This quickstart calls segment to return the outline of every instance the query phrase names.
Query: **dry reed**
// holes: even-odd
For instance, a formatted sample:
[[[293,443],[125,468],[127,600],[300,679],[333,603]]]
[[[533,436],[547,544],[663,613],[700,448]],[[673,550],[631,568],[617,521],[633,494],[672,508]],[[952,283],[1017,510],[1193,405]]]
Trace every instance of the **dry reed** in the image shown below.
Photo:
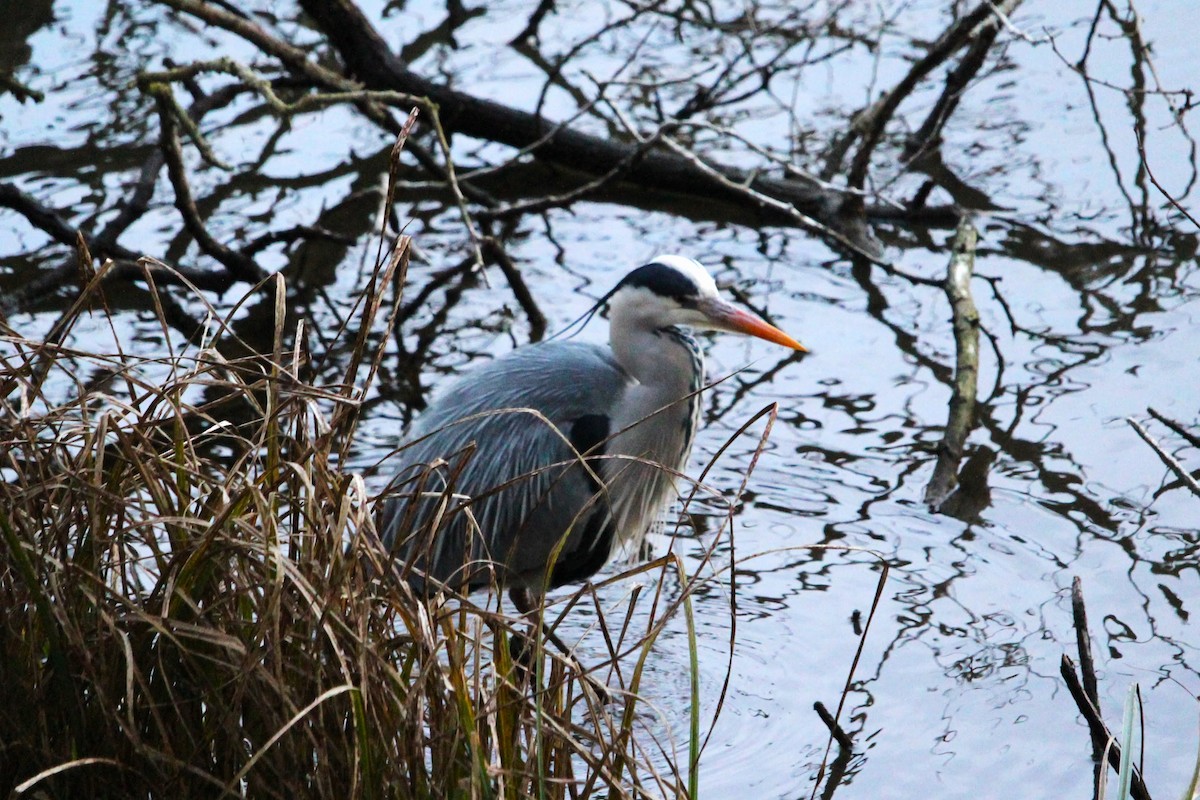
[[[211,308],[207,337],[154,359],[127,353],[104,303],[102,268],[48,339],[32,340],[8,331],[0,339],[0,751],[0,795],[29,797],[492,797],[683,796],[687,781],[656,742],[642,743],[635,731],[638,675],[663,619],[685,605],[687,594],[655,606],[645,635],[628,634],[629,619],[598,622],[613,651],[638,654],[634,676],[617,676],[619,710],[598,703],[568,658],[542,652],[534,692],[512,671],[506,643],[520,623],[462,598],[438,606],[419,602],[404,583],[380,578],[383,555],[374,540],[373,498],[362,475],[344,468],[360,405],[382,356],[360,335],[340,386],[316,386],[304,379],[303,337],[286,335],[284,281],[272,276],[253,291],[276,295],[272,353],[254,354]],[[390,259],[376,271],[358,308],[357,330],[371,330],[386,311],[382,296],[404,273],[409,243],[401,236]],[[72,350],[67,334],[85,312],[108,322],[117,345],[113,354]],[[171,341],[162,305],[156,301],[165,341]]]

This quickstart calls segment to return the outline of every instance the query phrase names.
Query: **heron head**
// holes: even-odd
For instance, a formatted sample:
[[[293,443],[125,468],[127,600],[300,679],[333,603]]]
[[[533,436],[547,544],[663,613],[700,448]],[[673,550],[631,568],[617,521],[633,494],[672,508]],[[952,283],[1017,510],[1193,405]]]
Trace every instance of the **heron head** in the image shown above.
[[[722,299],[712,278],[702,265],[692,259],[677,255],[662,255],[629,273],[615,288],[610,299],[614,325],[620,317],[655,329],[679,324],[701,330],[717,330],[751,335],[801,351],[807,351],[799,342],[757,316],[741,309]]]

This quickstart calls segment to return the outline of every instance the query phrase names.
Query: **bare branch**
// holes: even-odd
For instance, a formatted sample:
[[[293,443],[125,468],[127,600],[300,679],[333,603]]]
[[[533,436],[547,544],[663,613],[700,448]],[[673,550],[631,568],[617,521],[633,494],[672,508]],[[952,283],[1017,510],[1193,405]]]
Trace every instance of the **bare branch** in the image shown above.
[[[1139,156],[1142,164],[1151,182],[1168,201],[1174,207],[1195,226],[1200,230],[1200,223],[1180,204],[1178,200],[1167,191],[1159,182],[1151,169],[1146,153],[1144,139],[1139,130],[1135,129],[1135,135],[1137,139]]]
[[[123,280],[141,280],[144,271],[136,264],[140,254],[111,240],[110,236],[91,237],[71,225],[60,212],[50,208],[10,184],[0,182],[0,205],[20,213],[35,227],[41,230],[61,245],[72,248],[72,252],[59,267],[46,271],[35,280],[15,291],[9,293],[0,303],[0,314],[12,314],[40,298],[58,291],[65,285],[74,284],[79,273],[79,263],[75,248],[81,236],[92,258],[110,259],[115,263],[104,272],[106,281]],[[232,284],[233,279],[227,272],[203,270],[175,265],[161,274],[160,280],[165,283],[178,283],[181,275],[200,288],[223,291]],[[111,224],[104,232],[114,230]]]
[[[1115,769],[1120,769],[1121,748],[1113,735],[1104,722],[1100,712],[1089,699],[1075,671],[1075,665],[1071,658],[1064,654],[1061,659],[1060,672],[1077,707],[1087,723],[1093,736],[1101,738],[1105,741],[1109,764]],[[1139,768],[1134,764],[1131,788],[1131,793],[1135,800],[1150,800],[1150,796],[1144,782]]]
[[[1200,497],[1200,483],[1170,454],[1165,451],[1162,447],[1149,433],[1144,427],[1131,417],[1127,417],[1126,421],[1153,450],[1160,459],[1196,496]]]
[[[1194,447],[1200,448],[1200,436],[1189,431],[1178,422],[1169,418],[1162,414],[1152,407],[1146,409],[1151,415],[1185,439]]]
[[[922,58],[918,60],[900,82],[871,106],[859,114],[853,124],[855,133],[861,136],[861,144],[856,152],[847,176],[847,182],[850,187],[861,191],[864,187],[872,153],[880,140],[886,126],[903,100],[908,97],[924,78],[980,33],[982,25],[998,26],[991,3],[986,0],[942,33]],[[1000,5],[1003,12],[1010,13],[1021,0],[1007,0]],[[861,204],[861,199],[853,200],[848,201]]]
[[[1098,687],[1091,647],[1091,641],[1080,577],[1074,576],[1072,583],[1072,612],[1083,687],[1086,696],[1096,710],[1100,709]],[[1103,756],[1108,741],[1094,728],[1089,726],[1093,749],[1093,759],[1095,763],[1094,784],[1097,790],[1097,794],[1103,780]]]
[[[977,233],[969,218],[963,217],[953,242],[953,252],[948,269],[945,290],[951,304],[957,356],[955,374],[946,430],[938,451],[938,456],[933,475],[926,489],[925,500],[934,510],[940,510],[958,486],[957,470],[964,453],[965,441],[975,424],[975,408],[977,400],[979,317],[970,289],[970,281],[973,273]]]
[[[216,241],[204,226],[192,195],[183,161],[183,154],[176,127],[177,117],[172,106],[162,95],[171,93],[168,87],[163,90],[152,92],[158,106],[161,129],[160,144],[168,169],[168,174],[175,193],[175,205],[183,217],[185,225],[202,250],[222,264],[235,278],[256,284],[267,275],[251,258]]]

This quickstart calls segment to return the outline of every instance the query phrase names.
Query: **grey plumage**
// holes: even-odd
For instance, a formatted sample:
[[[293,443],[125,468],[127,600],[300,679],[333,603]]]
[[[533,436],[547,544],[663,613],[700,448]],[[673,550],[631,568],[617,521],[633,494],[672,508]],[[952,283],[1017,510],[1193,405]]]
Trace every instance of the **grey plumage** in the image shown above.
[[[442,390],[411,428],[396,459],[397,476],[380,521],[382,536],[415,586],[431,588],[440,582],[465,591],[494,583],[533,594],[590,576],[623,544],[636,544],[675,493],[675,475],[685,468],[698,422],[704,358],[698,344],[680,325],[748,333],[799,349],[800,345],[770,325],[720,300],[711,278],[696,261],[666,255],[629,274],[610,294],[610,347],[569,342],[549,342],[524,347],[464,375]]]
[[[609,420],[607,412],[632,380],[604,347],[572,342],[548,342],[524,348],[483,366],[449,386],[414,424],[406,437],[412,443],[397,456],[402,462],[395,481],[402,496],[388,505],[384,520],[385,542],[403,560],[418,559],[412,565],[443,581],[468,589],[494,582],[490,570],[499,563],[503,574],[494,576],[507,585],[539,585],[551,549],[559,543],[547,537],[536,547],[512,548],[512,543],[542,531],[571,532],[562,545],[560,559],[603,543],[580,541],[592,518],[610,516],[607,500],[595,491],[594,480],[578,462],[577,448],[598,442],[572,441],[571,432],[580,421],[595,417]],[[453,513],[466,497],[444,503],[432,498],[411,503],[412,479],[424,476],[423,493],[443,493],[453,475],[453,490],[477,499],[462,511]],[[440,524],[439,511],[453,514],[440,536],[431,537],[430,526]],[[426,474],[426,465],[443,458],[446,464]],[[409,535],[405,541],[394,541],[402,528]],[[549,369],[562,380],[544,379]],[[592,470],[608,471],[593,459]]]

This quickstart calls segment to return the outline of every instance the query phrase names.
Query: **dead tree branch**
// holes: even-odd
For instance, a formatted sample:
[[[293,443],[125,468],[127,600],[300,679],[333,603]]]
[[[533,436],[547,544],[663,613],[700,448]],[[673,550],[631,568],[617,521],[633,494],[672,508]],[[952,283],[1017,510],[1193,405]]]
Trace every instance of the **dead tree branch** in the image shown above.
[[[860,192],[864,189],[872,155],[884,132],[899,106],[916,88],[922,80],[980,34],[984,25],[997,29],[1001,24],[989,0],[983,2],[948,28],[895,86],[855,118],[852,129],[835,150],[826,171],[840,167],[841,158],[855,138],[860,138],[859,147],[854,156],[847,177],[849,187]],[[998,5],[1000,12],[1006,15],[1019,5],[1020,0],[1006,0]],[[862,205],[862,194],[851,194],[846,197],[849,204]],[[996,38],[994,32],[987,46]]]
[[[624,162],[636,145],[593,136],[530,114],[444,86],[409,71],[350,0],[327,2],[305,0],[301,4],[327,36],[344,61],[349,72],[370,89],[388,89],[426,98],[437,106],[445,129],[519,148],[531,147],[538,158],[587,174],[603,174]],[[729,183],[747,187],[789,205],[836,231],[843,228],[842,194],[793,179],[771,177],[721,165],[714,167],[729,182],[724,183],[697,169],[692,162],[673,153],[656,150],[637,160],[624,179],[641,187],[670,192],[706,196],[744,207],[747,199],[743,193],[730,191]],[[192,0],[162,0],[165,4],[237,34],[283,62],[290,69],[327,88],[354,84],[309,60],[308,53],[267,34],[260,26],[213,4]],[[891,206],[865,208],[865,213],[890,220],[910,212]],[[757,208],[765,220],[795,225],[795,218],[778,216],[770,206]],[[918,216],[942,219],[946,209],[922,209]],[[869,243],[859,248],[870,252]]]
[[[830,731],[839,746],[838,753],[831,765],[822,794],[822,800],[831,800],[837,787],[841,784],[854,752],[853,740],[844,730],[835,718],[821,702],[816,701],[813,708]]]
[[[1075,703],[1088,725],[1093,745],[1093,753],[1096,763],[1095,786],[1100,787],[1103,754],[1107,753],[1109,763],[1113,769],[1119,771],[1121,762],[1121,747],[1105,723],[1099,709],[1097,683],[1091,656],[1090,640],[1080,582],[1077,576],[1073,581],[1072,594],[1073,616],[1079,654],[1081,661],[1082,682],[1077,672],[1074,661],[1064,653],[1060,665],[1060,672]],[[1140,770],[1135,764],[1131,764],[1133,771],[1131,786],[1131,796],[1137,800],[1151,800]]]
[[[338,103],[355,103],[374,123],[395,134],[402,134],[404,124],[393,118],[384,105],[418,106],[427,112],[444,155],[445,165],[438,164],[430,154],[421,152],[414,142],[407,142],[406,149],[415,154],[420,163],[449,185],[471,237],[475,267],[483,267],[483,242],[467,204],[467,198],[491,208],[499,204],[493,198],[456,179],[445,128],[441,122],[439,109],[424,96],[394,89],[368,89],[309,60],[307,53],[270,35],[251,20],[221,8],[194,0],[163,0],[168,4],[238,34],[277,59],[325,93],[304,97],[293,103],[286,103],[273,92],[270,82],[258,77],[247,68],[230,59],[201,62],[141,77],[142,89],[157,99],[163,130],[162,146],[176,193],[176,204],[201,248],[238,275],[257,267],[244,251],[234,251],[219,244],[208,234],[199,218],[184,173],[175,122],[180,110],[165,97],[174,81],[187,79],[203,72],[220,72],[233,75],[260,94],[275,112],[285,116]],[[490,241],[491,260],[501,266],[518,300],[529,317],[534,335],[540,336],[546,321],[498,239]],[[192,137],[203,150],[205,146],[199,133],[193,130]]]
[[[956,233],[944,291],[951,302],[957,356],[955,374],[946,430],[938,451],[937,463],[925,493],[925,502],[938,511],[958,486],[957,470],[963,456],[966,438],[974,426],[977,393],[980,319],[970,291],[970,282],[973,273],[977,232],[968,218],[964,216]]]
[[[1200,498],[1200,483],[1184,468],[1182,464],[1163,448],[1150,434],[1143,426],[1131,417],[1125,419],[1137,433],[1152,449],[1163,463],[1196,495]]]
[[[1072,610],[1083,690],[1091,704],[1099,713],[1100,705],[1097,681],[1091,647],[1090,636],[1080,578],[1075,576],[1072,583]],[[1095,763],[1094,782],[1097,798],[1102,781],[1103,755],[1108,741],[1089,725],[1093,749],[1093,759]]]
[[[257,284],[266,277],[266,273],[249,257],[218,242],[208,231],[201,219],[192,194],[183,160],[182,150],[177,127],[177,118],[172,107],[163,95],[170,92],[167,86],[158,91],[151,90],[158,107],[161,129],[160,145],[167,165],[169,178],[175,193],[175,204],[183,218],[186,227],[203,251],[223,265],[234,278]]]
[[[107,281],[141,279],[145,272],[136,264],[140,254],[115,242],[111,225],[99,236],[89,236],[71,225],[59,211],[50,208],[10,184],[0,182],[0,206],[20,213],[31,224],[48,235],[56,242],[73,250],[61,265],[38,276],[37,280],[11,293],[0,302],[0,314],[11,314],[44,296],[74,282],[79,274],[79,263],[75,248],[81,236],[93,258],[113,261],[115,266],[104,273]],[[181,283],[184,278],[199,288],[222,292],[232,286],[233,278],[224,271],[203,270],[175,265],[155,275],[162,283]]]

